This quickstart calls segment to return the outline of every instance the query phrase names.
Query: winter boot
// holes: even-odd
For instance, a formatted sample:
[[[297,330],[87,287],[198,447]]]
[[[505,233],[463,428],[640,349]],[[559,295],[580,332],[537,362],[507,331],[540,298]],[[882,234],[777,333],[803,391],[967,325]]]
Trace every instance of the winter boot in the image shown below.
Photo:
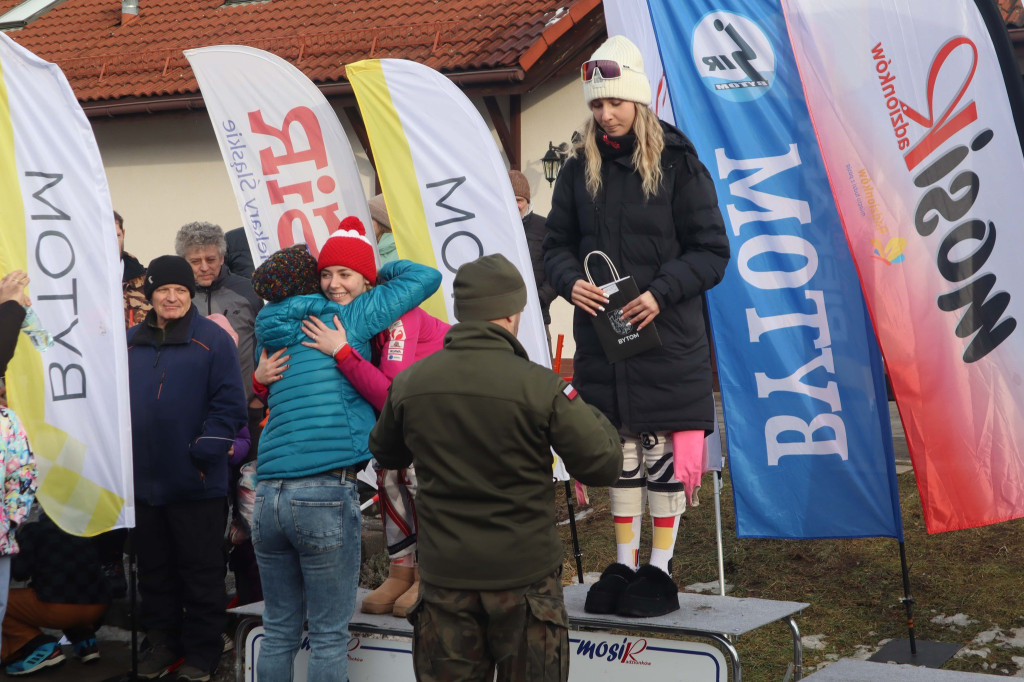
[[[635,580],[636,576],[633,569],[621,563],[616,562],[607,567],[597,582],[590,587],[586,597],[584,609],[587,613],[602,614],[612,614],[617,612],[619,600],[630,584]]]
[[[649,564],[640,567],[636,573],[636,578],[622,593],[618,601],[617,616],[648,618],[663,615],[679,609],[678,589],[674,581],[666,572],[655,566]]]
[[[403,594],[395,601],[392,613],[395,617],[405,618],[409,610],[415,603],[418,598],[420,584],[420,580],[418,570],[414,568],[414,581],[407,591]]]
[[[416,568],[397,565],[393,562],[389,565],[389,575],[382,585],[368,595],[362,602],[361,611],[370,614],[384,614],[391,613],[395,606],[396,601],[413,585],[417,578]]]

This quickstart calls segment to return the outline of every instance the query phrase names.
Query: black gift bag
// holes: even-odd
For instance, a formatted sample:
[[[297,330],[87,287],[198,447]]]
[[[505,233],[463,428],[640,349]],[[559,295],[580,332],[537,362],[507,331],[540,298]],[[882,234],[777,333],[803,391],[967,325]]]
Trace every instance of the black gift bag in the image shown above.
[[[641,331],[622,319],[622,308],[639,295],[638,287],[631,276],[620,277],[616,268],[607,255],[600,251],[592,251],[584,258],[584,267],[588,280],[592,284],[596,285],[590,272],[588,262],[590,257],[596,255],[604,259],[608,265],[613,281],[603,285],[598,285],[609,299],[603,312],[599,311],[592,321],[608,361],[613,363],[661,346],[661,341],[654,323],[649,323]]]

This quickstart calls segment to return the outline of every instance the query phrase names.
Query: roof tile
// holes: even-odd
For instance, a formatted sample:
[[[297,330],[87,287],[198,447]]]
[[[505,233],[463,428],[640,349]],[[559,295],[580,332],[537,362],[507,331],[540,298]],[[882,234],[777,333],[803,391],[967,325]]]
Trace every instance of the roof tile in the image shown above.
[[[139,17],[122,26],[118,0],[67,0],[22,29],[7,31],[8,36],[40,57],[60,65],[81,102],[164,95],[198,94],[198,86],[182,50],[218,44],[245,44],[272,52],[301,68],[317,84],[344,81],[344,64],[367,58],[405,58],[425,63],[446,73],[516,67],[528,69],[555,38],[567,30],[574,5],[596,6],[596,0],[406,0],[273,0],[225,7],[220,0],[139,0]],[[20,0],[0,0],[0,13],[18,4]]]

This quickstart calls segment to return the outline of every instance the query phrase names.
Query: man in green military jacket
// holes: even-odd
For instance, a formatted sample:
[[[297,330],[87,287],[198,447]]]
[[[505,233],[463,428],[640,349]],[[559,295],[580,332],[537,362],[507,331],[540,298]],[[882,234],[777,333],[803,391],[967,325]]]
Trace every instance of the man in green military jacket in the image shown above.
[[[515,336],[528,295],[521,274],[499,253],[462,265],[454,279],[454,309],[458,322],[445,337],[444,349],[416,363],[395,378],[380,418],[370,437],[370,449],[383,467],[398,469],[415,462],[419,482],[417,501],[421,586],[419,600],[408,616],[414,627],[414,665],[418,681],[492,680],[496,666],[499,680],[563,681],[568,677],[568,630],[561,583],[562,549],[555,525],[551,447],[562,457],[569,472],[585,485],[607,486],[617,481],[623,463],[618,432],[599,411],[582,402],[571,385],[546,368],[531,362]]]

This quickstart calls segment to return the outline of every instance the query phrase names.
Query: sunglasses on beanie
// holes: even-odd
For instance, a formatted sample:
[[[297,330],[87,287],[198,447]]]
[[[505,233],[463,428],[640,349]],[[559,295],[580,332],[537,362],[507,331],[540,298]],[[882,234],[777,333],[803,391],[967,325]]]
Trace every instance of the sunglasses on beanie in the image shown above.
[[[607,80],[618,78],[622,76],[622,69],[628,70],[641,73],[627,65],[621,65],[617,62],[613,60],[607,60],[600,59],[588,61],[584,63],[581,68],[582,80],[589,83],[599,71],[602,79]]]

